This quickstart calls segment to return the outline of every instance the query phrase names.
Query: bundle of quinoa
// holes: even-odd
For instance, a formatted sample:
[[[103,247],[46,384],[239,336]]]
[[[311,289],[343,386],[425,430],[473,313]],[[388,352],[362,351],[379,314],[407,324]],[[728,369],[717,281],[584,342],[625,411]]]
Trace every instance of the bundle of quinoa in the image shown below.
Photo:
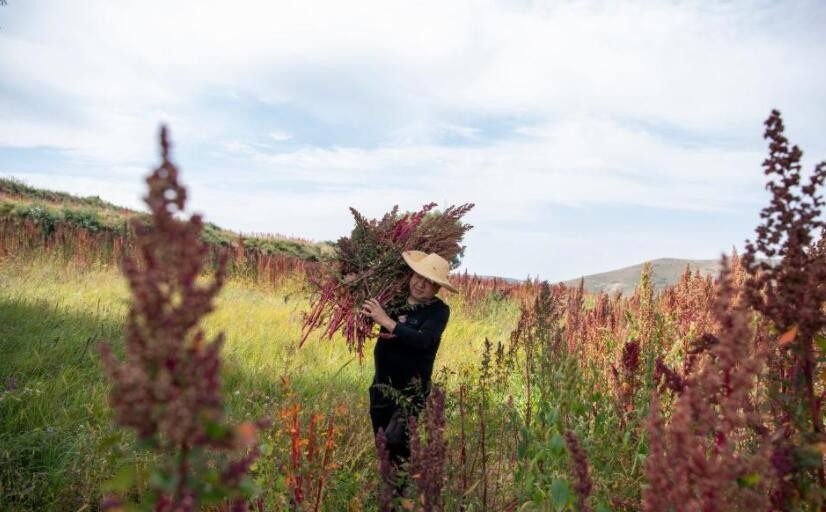
[[[320,331],[321,336],[331,339],[336,332],[340,332],[350,348],[362,358],[364,342],[377,335],[373,319],[360,314],[362,305],[368,298],[376,298],[390,315],[402,312],[406,306],[406,291],[412,271],[402,259],[402,252],[412,250],[435,253],[453,263],[465,248],[461,243],[465,234],[472,226],[462,222],[462,218],[474,205],[470,203],[457,206],[450,206],[443,211],[434,210],[436,203],[429,203],[416,212],[400,214],[397,205],[380,219],[368,219],[350,207],[356,224],[350,237],[341,237],[334,246],[335,255],[325,266],[321,274],[310,279],[313,292],[310,303],[311,307],[304,320],[301,344],[315,331]]]

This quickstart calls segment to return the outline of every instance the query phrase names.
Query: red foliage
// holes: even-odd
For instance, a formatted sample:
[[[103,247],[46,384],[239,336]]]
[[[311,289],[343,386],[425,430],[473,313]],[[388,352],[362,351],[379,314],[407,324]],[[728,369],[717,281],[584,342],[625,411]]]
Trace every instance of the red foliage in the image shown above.
[[[826,220],[823,216],[824,199],[821,191],[826,179],[826,162],[818,163],[804,185],[801,166],[802,151],[796,146],[790,146],[784,134],[784,126],[779,112],[775,110],[765,122],[764,138],[769,141],[769,157],[763,162],[764,172],[770,178],[766,188],[773,194],[770,204],[761,211],[762,224],[758,226],[756,241],[747,243],[743,261],[748,273],[744,295],[752,306],[771,322],[780,338],[772,349],[770,377],[775,385],[774,395],[777,429],[777,458],[784,458],[791,444],[800,453],[810,452],[808,457],[798,457],[790,471],[784,463],[777,466],[781,481],[792,487],[791,481],[796,480],[796,493],[802,497],[809,493],[810,480],[803,475],[815,471],[817,480],[816,493],[826,489],[826,475],[822,455],[808,447],[826,442],[823,421],[823,404],[826,394],[820,378],[826,354],[815,345],[815,337],[826,335],[826,256],[823,237],[826,232]],[[795,499],[790,488],[776,492],[776,506],[785,506]],[[802,459],[820,460],[814,464],[802,464]]]
[[[350,237],[343,237],[336,244],[336,259],[321,277],[312,280],[316,293],[303,324],[303,334],[300,344],[304,343],[311,333],[319,329],[330,339],[337,332],[341,332],[350,348],[363,357],[363,347],[366,340],[375,336],[373,320],[359,313],[363,304],[368,298],[376,298],[390,314],[403,310],[406,303],[408,281],[412,272],[402,258],[403,251],[414,250],[438,254],[449,261],[459,256],[463,248],[460,244],[464,235],[472,226],[461,222],[462,218],[474,205],[450,206],[442,212],[434,212],[435,203],[429,203],[417,212],[400,215],[396,206],[380,219],[367,219],[351,207],[356,224]]]
[[[180,221],[176,215],[184,211],[187,190],[178,182],[178,169],[169,159],[169,145],[165,128],[161,132],[162,163],[147,179],[149,192],[145,199],[152,213],[151,224],[134,223],[136,254],[125,258],[123,270],[133,295],[126,325],[126,360],[119,361],[108,344],[101,347],[103,361],[112,384],[110,399],[118,424],[135,430],[139,437],[159,452],[168,456],[165,467],[157,469],[157,481],[174,482],[174,492],[168,492],[162,484],[154,489],[157,500],[156,510],[188,511],[197,509],[202,500],[198,493],[204,464],[221,464],[204,449],[225,450],[247,449],[255,443],[257,425],[245,424],[235,427],[224,422],[220,383],[222,334],[209,343],[198,325],[201,319],[213,309],[213,301],[224,281],[225,262],[222,258],[210,282],[199,281],[208,249],[200,239],[202,220],[195,214],[187,221]],[[253,452],[236,461],[223,464],[218,483],[230,497],[241,497],[241,481],[257,454]]]
[[[759,437],[764,430],[752,398],[754,389],[763,367],[764,356],[752,346],[748,311],[744,304],[736,302],[732,276],[725,259],[713,312],[720,329],[716,343],[708,348],[698,371],[687,376],[668,424],[663,421],[656,391],[653,395],[648,428],[650,454],[646,463],[647,487],[644,492],[643,509],[650,512],[674,509],[690,511],[723,510],[767,510],[771,477],[769,466],[769,444]],[[755,434],[759,438],[753,444]]]

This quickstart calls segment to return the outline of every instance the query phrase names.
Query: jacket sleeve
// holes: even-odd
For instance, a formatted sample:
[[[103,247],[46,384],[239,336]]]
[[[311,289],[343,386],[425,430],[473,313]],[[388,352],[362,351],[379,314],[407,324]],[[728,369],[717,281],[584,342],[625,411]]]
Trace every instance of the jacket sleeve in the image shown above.
[[[406,347],[411,349],[424,351],[430,349],[440,338],[445,328],[448,321],[450,312],[449,307],[445,306],[437,311],[426,319],[418,330],[398,321],[392,333],[396,336],[396,341]]]

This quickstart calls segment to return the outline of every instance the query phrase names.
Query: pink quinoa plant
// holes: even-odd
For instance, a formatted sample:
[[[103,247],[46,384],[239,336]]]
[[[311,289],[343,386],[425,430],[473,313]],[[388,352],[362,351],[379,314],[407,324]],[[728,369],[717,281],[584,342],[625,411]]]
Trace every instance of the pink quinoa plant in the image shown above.
[[[611,365],[611,370],[614,386],[614,392],[616,399],[620,417],[624,425],[627,422],[629,415],[634,409],[634,401],[636,392],[640,385],[640,355],[641,345],[639,341],[632,340],[624,344],[620,362],[619,368],[614,364]]]
[[[742,260],[748,274],[745,289],[746,298],[752,306],[769,320],[781,338],[773,348],[770,377],[774,388],[773,398],[779,413],[776,422],[776,459],[785,461],[789,452],[794,453],[791,464],[775,464],[782,483],[776,494],[776,506],[792,506],[792,501],[800,499],[813,503],[826,501],[826,477],[822,453],[813,447],[826,442],[823,420],[823,404],[826,397],[822,375],[826,358],[826,307],[826,253],[823,249],[826,224],[823,214],[824,200],[822,190],[826,177],[826,161],[817,164],[805,184],[803,178],[801,161],[802,151],[796,146],[790,146],[780,113],[774,110],[766,121],[764,137],[769,143],[769,155],[763,163],[764,173],[770,178],[766,186],[772,195],[770,204],[761,211],[763,223],[757,227],[757,240],[748,242]],[[820,347],[815,342],[820,335]]]
[[[584,290],[584,278],[580,278],[578,286],[569,288],[568,293],[567,309],[565,311],[565,333],[567,341],[567,347],[568,353],[573,353],[580,348],[578,344],[582,338],[583,323],[583,308],[585,291]]]
[[[676,394],[680,394],[684,388],[684,381],[681,375],[676,371],[665,364],[662,357],[658,356],[655,362],[655,366],[653,378],[655,383],[671,391]]]
[[[673,335],[676,339],[682,342],[684,355],[689,352],[688,344],[700,334],[710,331],[713,322],[711,307],[713,303],[715,288],[711,276],[703,276],[698,269],[693,274],[688,264],[677,284],[662,291],[660,302],[663,315],[670,318]],[[736,252],[732,259],[732,267],[735,271],[741,267],[736,261]]]
[[[386,437],[383,428],[379,428],[375,440],[377,450],[379,457],[378,471],[381,481],[379,490],[378,505],[379,512],[389,512],[392,510],[394,489],[396,485],[397,472],[395,465],[391,463],[389,451],[387,447]]]
[[[609,295],[603,292],[598,292],[594,297],[594,307],[584,312],[585,318],[583,324],[583,330],[581,343],[588,348],[600,347],[606,337],[620,338],[622,337],[618,332],[618,328],[621,324],[616,303]]]
[[[230,499],[243,511],[243,500],[251,488],[246,472],[258,454],[255,450],[244,452],[255,445],[257,426],[249,423],[233,426],[223,420],[220,372],[223,334],[208,342],[198,322],[213,309],[213,301],[224,281],[225,260],[221,259],[210,281],[201,280],[207,248],[200,238],[202,223],[200,216],[194,215],[186,222],[177,217],[184,209],[187,195],[178,178],[178,169],[169,159],[170,146],[166,129],[162,127],[160,135],[162,163],[147,179],[149,190],[145,200],[151,212],[151,224],[134,222],[136,254],[124,258],[123,269],[133,298],[126,322],[125,360],[120,361],[107,343],[101,346],[103,362],[112,385],[110,401],[119,425],[133,429],[143,443],[161,456],[161,465],[154,469],[152,480],[154,507],[157,511],[191,511],[210,501]],[[243,452],[233,461],[220,453]],[[110,509],[117,498],[104,501]]]
[[[764,355],[752,345],[748,310],[744,303],[734,301],[736,292],[732,285],[732,277],[725,256],[713,312],[719,326],[716,342],[706,351],[697,371],[686,376],[683,390],[677,399],[669,423],[665,423],[660,412],[660,404],[655,390],[648,425],[649,454],[645,470],[648,482],[643,494],[643,509],[650,512],[658,511],[765,510],[769,507],[768,495],[771,479],[769,464],[770,446],[764,438],[765,431],[753,400],[757,378],[762,372]]]
[[[417,418],[412,416],[409,420],[411,443],[410,472],[414,481],[417,492],[419,509],[423,512],[430,512],[443,509],[442,489],[444,485],[447,444],[445,437],[445,391],[440,387],[434,385],[425,407],[423,427],[425,435],[423,437]]]
[[[571,456],[573,468],[573,472],[576,482],[574,485],[574,490],[577,496],[577,507],[579,512],[591,512],[592,509],[588,503],[588,499],[593,489],[593,485],[590,473],[586,452],[582,447],[576,435],[573,431],[565,431],[564,436],[565,442]]]
[[[463,250],[461,243],[465,233],[473,227],[460,221],[474,204],[447,207],[443,212],[434,211],[436,203],[431,203],[412,213],[400,214],[397,205],[380,219],[368,219],[351,207],[356,224],[350,237],[343,237],[335,243],[336,256],[321,276],[311,280],[316,293],[311,302],[311,308],[304,321],[301,345],[316,330],[323,329],[323,334],[330,338],[337,332],[341,332],[350,348],[362,357],[364,341],[374,336],[374,322],[360,313],[363,303],[370,298],[376,298],[391,315],[404,309],[408,282],[412,272],[402,258],[403,251],[414,250],[436,253],[450,261],[460,256]]]

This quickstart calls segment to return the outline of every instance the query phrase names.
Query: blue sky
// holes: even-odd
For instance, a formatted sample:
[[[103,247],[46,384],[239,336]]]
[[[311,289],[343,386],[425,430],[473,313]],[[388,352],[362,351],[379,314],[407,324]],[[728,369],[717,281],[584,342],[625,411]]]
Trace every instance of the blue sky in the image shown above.
[[[805,150],[807,169],[826,157],[826,65],[826,5],[822,2],[604,2],[582,1],[328,2],[106,1],[10,0],[0,11],[0,173],[38,186],[101,198],[139,209],[144,176],[157,160],[156,133],[161,121],[170,125],[177,159],[191,193],[190,207],[218,225],[245,232],[273,232],[320,240],[336,239],[350,230],[349,205],[376,217],[396,204],[411,210],[433,200],[441,205],[475,202],[464,266],[471,272],[512,277],[537,276],[558,281],[663,257],[714,258],[752,236],[766,196],[760,164],[765,154],[761,124],[773,107],[782,110],[790,138]]]

